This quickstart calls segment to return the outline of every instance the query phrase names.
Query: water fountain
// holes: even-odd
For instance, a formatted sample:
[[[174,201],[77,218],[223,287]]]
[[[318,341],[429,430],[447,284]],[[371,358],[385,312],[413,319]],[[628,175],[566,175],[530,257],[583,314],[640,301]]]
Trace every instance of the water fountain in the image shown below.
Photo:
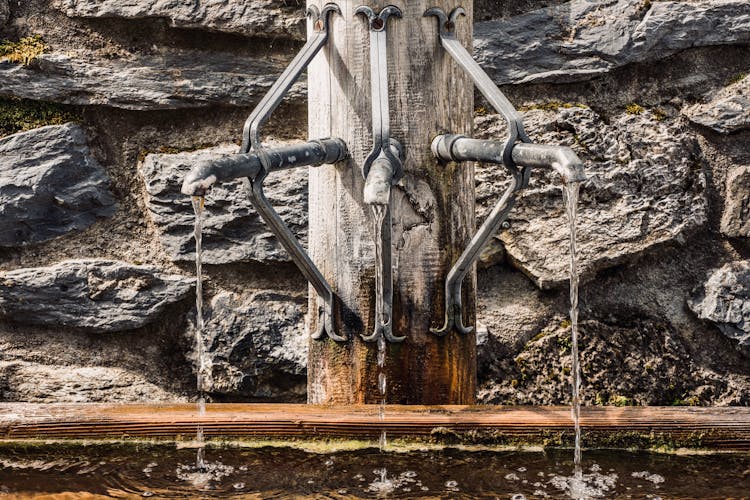
[[[372,320],[372,328],[367,327],[364,315],[358,322],[361,342],[377,342],[377,393],[379,397],[379,420],[384,421],[388,377],[386,367],[387,343],[402,344],[412,332],[394,333],[394,275],[393,251],[392,190],[405,175],[416,179],[414,161],[404,167],[405,152],[401,142],[391,137],[391,124],[388,68],[389,60],[388,30],[390,18],[405,18],[402,10],[394,5],[385,6],[377,14],[370,6],[360,5],[353,12],[366,20],[369,44],[370,107],[372,147],[364,159],[358,153],[364,151],[363,142],[332,138],[333,124],[325,132],[326,138],[313,140],[290,148],[266,149],[260,141],[260,129],[302,72],[329,42],[332,16],[342,16],[342,7],[329,3],[320,10],[311,6],[307,13],[312,19],[313,35],[250,116],[245,124],[241,151],[236,155],[196,165],[185,177],[182,190],[186,195],[203,197],[214,183],[246,176],[249,182],[248,192],[256,208],[318,294],[316,327],[311,337],[314,343],[326,342],[323,333],[332,341],[344,344],[357,341],[341,330],[350,330],[336,313],[336,297],[343,303],[340,309],[356,310],[356,305],[336,291],[263,196],[262,185],[267,175],[281,169],[312,165],[316,168],[334,170],[342,179],[358,165],[365,184],[356,197],[361,204],[370,207],[373,231],[369,238],[374,244],[374,310],[367,314]],[[435,134],[440,130],[420,130],[406,138],[412,149],[423,148],[430,142],[436,169],[462,168],[455,163],[481,161],[505,166],[511,177],[510,185],[487,219],[469,242],[448,273],[444,285],[444,321],[442,327],[429,330],[439,338],[453,333],[464,336],[471,334],[473,329],[464,325],[462,302],[462,282],[471,270],[482,248],[506,219],[513,206],[516,194],[528,185],[532,168],[551,168],[559,173],[566,188],[571,225],[575,222],[575,193],[585,177],[582,163],[569,147],[532,144],[515,109],[466,50],[456,36],[459,18],[467,13],[463,7],[456,7],[449,15],[437,6],[425,10],[417,22],[429,24],[430,18],[436,18],[439,44],[451,58],[471,79],[487,100],[507,121],[507,137],[500,141],[471,139],[463,135],[449,133]],[[579,383],[576,375],[573,395],[576,432],[576,467],[580,469]],[[308,397],[311,402],[350,400],[358,395],[336,397],[316,385]],[[576,297],[571,292],[575,351],[574,364],[577,368],[577,281],[576,277],[570,281]],[[346,236],[354,229],[343,224],[336,226],[337,237]],[[311,114],[311,136],[321,118]],[[407,398],[405,402],[428,402],[433,395],[423,395],[420,401]],[[380,439],[381,451],[386,445],[386,433],[383,429]],[[336,357],[329,355],[326,360],[330,372]],[[412,307],[400,312],[403,317],[415,313]],[[381,483],[386,483],[386,470],[382,469]],[[366,390],[360,391],[365,402],[369,400]],[[320,222],[311,217],[311,227]],[[328,253],[335,253],[338,248],[327,248]],[[575,241],[571,239],[571,251],[575,251]],[[327,276],[333,282],[338,276]],[[344,4],[344,12],[352,6]]]
[[[582,163],[570,148],[532,143],[516,110],[466,50],[472,39],[471,0],[456,8],[454,2],[420,0],[385,6],[378,2],[342,1],[308,7],[309,40],[247,119],[239,153],[196,165],[184,178],[183,193],[195,197],[198,276],[196,338],[199,360],[202,343],[200,232],[202,199],[214,184],[243,177],[253,205],[310,284],[308,324],[309,339],[308,405],[205,404],[202,392],[207,365],[198,365],[198,405],[63,406],[0,416],[0,432],[13,439],[84,436],[88,439],[133,437],[182,439],[199,434],[196,465],[178,470],[194,475],[212,467],[202,437],[248,439],[255,445],[257,438],[342,438],[378,440],[381,452],[388,442],[406,438],[420,442],[403,461],[391,454],[349,456],[345,471],[332,458],[300,457],[288,450],[275,462],[259,451],[222,450],[243,466],[218,468],[237,491],[252,483],[261,491],[276,491],[287,478],[283,462],[310,464],[305,479],[284,492],[304,494],[318,481],[330,495],[346,497],[355,479],[379,494],[394,488],[452,493],[481,480],[475,471],[488,468],[498,491],[566,491],[574,496],[589,495],[582,480],[592,476],[606,488],[615,481],[656,494],[662,478],[644,457],[631,457],[642,471],[624,470],[619,463],[592,450],[596,465],[581,464],[581,416],[592,431],[590,444],[618,436],[620,446],[641,445],[643,439],[699,440],[701,446],[750,449],[750,414],[715,410],[685,412],[669,409],[580,408],[577,323],[576,200],[584,175]],[[475,263],[483,246],[510,216],[517,195],[528,185],[534,169],[554,169],[562,183],[571,227],[572,408],[538,408],[476,407]],[[462,459],[453,477],[429,477],[433,459],[448,469],[452,452],[422,450],[430,443],[455,440],[508,445],[545,444],[549,437],[567,445],[572,426],[575,446],[573,477],[562,475],[560,469],[493,452]],[[305,250],[264,195],[264,179],[280,171],[310,166],[310,237]],[[275,148],[263,146],[261,129],[306,68],[308,72],[309,141]],[[508,171],[508,186],[480,228],[474,232],[474,161],[497,165]],[[490,141],[471,138],[474,86],[506,121],[506,135]],[[147,463],[132,460],[145,475],[162,466],[173,476],[175,461],[151,442]],[[704,432],[708,421],[719,432]],[[81,467],[80,477],[94,470]],[[184,449],[169,455],[183,457]]]

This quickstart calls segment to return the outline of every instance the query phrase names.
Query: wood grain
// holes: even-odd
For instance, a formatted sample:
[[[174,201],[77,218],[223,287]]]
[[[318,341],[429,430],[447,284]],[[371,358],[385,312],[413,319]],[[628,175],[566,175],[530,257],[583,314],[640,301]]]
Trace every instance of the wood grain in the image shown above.
[[[569,407],[518,406],[514,407],[482,406],[388,406],[384,422],[379,421],[377,405],[363,405],[345,407],[281,404],[207,404],[205,415],[199,415],[194,405],[49,404],[8,403],[0,405],[0,439],[57,438],[93,439],[102,438],[192,438],[199,424],[203,427],[205,435],[224,437],[259,437],[279,439],[340,438],[376,439],[384,427],[391,438],[422,438],[452,436],[459,441],[477,442],[477,436],[485,435],[500,443],[542,443],[556,432],[572,437],[572,426]],[[673,445],[732,450],[750,450],[750,408],[741,407],[710,408],[694,407],[585,407],[582,412],[584,443],[607,443],[611,446],[641,446],[665,443]]]
[[[390,17],[387,28],[391,136],[401,142],[405,149],[404,178],[392,192],[394,299],[393,335],[408,337],[403,344],[389,346],[387,366],[388,403],[413,404],[474,403],[476,386],[476,336],[451,333],[441,340],[428,331],[442,325],[444,316],[444,279],[474,232],[474,165],[438,165],[430,151],[431,140],[441,132],[472,133],[473,85],[439,45],[436,18],[423,18],[426,8],[438,6],[449,12],[459,4],[454,0],[395,0],[391,1],[340,0],[342,15],[333,16],[329,44],[309,67],[309,137],[341,137],[348,143],[352,158],[335,166],[312,168],[310,174],[310,254],[337,294],[336,329],[351,340],[341,345],[329,340],[311,342],[308,367],[308,402],[313,403],[371,404],[378,400],[375,345],[362,342],[359,335],[373,330],[375,251],[371,210],[363,201],[362,163],[372,147],[369,54],[369,36],[365,22],[353,12],[362,3],[377,11],[391,3],[403,10],[402,18]],[[465,324],[475,325],[475,275],[470,273],[464,283]],[[461,2],[468,15],[458,23],[458,36],[467,47],[472,47],[472,1]],[[309,314],[308,327],[313,332],[319,319]]]

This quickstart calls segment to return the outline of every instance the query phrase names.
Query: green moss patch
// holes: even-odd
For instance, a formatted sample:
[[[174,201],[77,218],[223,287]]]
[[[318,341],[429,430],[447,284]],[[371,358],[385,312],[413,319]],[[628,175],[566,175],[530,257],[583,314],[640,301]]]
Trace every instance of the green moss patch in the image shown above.
[[[72,107],[39,101],[11,98],[0,98],[0,137],[49,125],[58,125],[72,121],[80,121],[80,114]]]
[[[21,64],[27,66],[39,56],[50,50],[39,35],[37,35],[23,38],[16,42],[5,40],[0,43],[0,62],[5,61]]]

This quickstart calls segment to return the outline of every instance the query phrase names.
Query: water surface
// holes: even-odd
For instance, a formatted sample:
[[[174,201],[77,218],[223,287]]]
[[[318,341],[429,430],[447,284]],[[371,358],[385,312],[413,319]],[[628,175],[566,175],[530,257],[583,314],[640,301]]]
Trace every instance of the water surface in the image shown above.
[[[568,483],[574,468],[571,450],[556,450],[545,452],[472,452],[450,449],[383,453],[377,448],[351,452],[313,453],[285,448],[207,448],[205,455],[206,470],[203,475],[195,475],[195,450],[165,445],[127,445],[65,446],[46,449],[4,445],[0,450],[0,492],[32,495],[68,493],[129,497],[182,498],[189,497],[284,498],[297,497],[336,498],[373,498],[386,496],[390,498],[568,498]],[[591,495],[607,498],[750,498],[750,455],[714,455],[690,456],[593,450],[586,453],[581,464],[583,477]],[[383,466],[389,470],[390,489],[386,492],[379,483]]]

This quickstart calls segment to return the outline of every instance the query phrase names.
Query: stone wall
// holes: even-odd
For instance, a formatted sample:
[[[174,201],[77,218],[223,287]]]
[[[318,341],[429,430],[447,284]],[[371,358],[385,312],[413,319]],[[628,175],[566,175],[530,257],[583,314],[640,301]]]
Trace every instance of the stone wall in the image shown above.
[[[304,42],[303,6],[300,0],[190,1],[0,0],[0,67],[0,401],[185,401],[195,397],[192,340],[194,285],[191,205],[179,192],[180,177],[197,159],[233,153],[248,112]],[[586,401],[591,404],[750,404],[750,53],[750,4],[745,0],[476,1],[474,55],[523,113],[527,130],[535,141],[569,145],[584,159],[589,180],[582,189],[580,209],[582,364]],[[248,202],[239,183],[214,189],[206,201],[207,346],[212,360],[211,394],[214,400],[304,401],[307,285]],[[480,400],[493,403],[563,403],[569,399],[570,334],[567,316],[567,229],[559,184],[550,173],[536,172],[505,227],[485,251],[479,267]],[[307,232],[306,173],[270,178],[268,195],[303,242]],[[267,127],[273,142],[306,137],[305,83],[299,83]],[[507,182],[502,168],[477,166],[477,216],[483,219]],[[502,136],[503,123],[477,95],[476,136]]]

